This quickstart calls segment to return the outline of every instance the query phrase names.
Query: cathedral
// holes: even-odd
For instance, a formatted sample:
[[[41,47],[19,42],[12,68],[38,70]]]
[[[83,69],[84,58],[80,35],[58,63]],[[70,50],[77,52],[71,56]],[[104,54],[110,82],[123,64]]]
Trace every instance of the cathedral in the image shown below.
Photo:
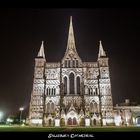
[[[30,105],[29,110],[29,125],[52,127],[67,126],[89,126],[108,125],[114,123],[113,103],[112,101],[111,84],[109,70],[108,58],[103,48],[101,40],[99,43],[99,50],[96,62],[83,62],[77,52],[76,47],[73,27],[72,18],[70,16],[70,21],[69,28],[67,44],[65,53],[63,58],[58,62],[48,62],[45,57],[43,40],[40,49],[36,58],[35,59],[35,63],[33,85],[33,89],[32,89]]]

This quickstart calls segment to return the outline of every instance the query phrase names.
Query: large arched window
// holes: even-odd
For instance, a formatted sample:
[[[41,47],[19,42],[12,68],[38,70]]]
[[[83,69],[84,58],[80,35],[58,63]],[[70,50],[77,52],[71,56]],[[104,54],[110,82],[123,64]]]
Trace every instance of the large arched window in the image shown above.
[[[54,103],[52,101],[51,106],[51,113],[54,113]]]
[[[47,113],[54,113],[55,111],[55,106],[53,102],[49,102],[48,104],[47,102]]]
[[[92,112],[94,112],[93,109],[93,102],[91,102],[90,105],[90,112],[94,113]]]
[[[47,106],[47,113],[50,113],[50,103],[48,103]]]
[[[76,82],[77,80],[77,94],[80,94],[80,77],[78,75]]]
[[[69,78],[70,82],[69,80],[70,84],[69,83],[70,86],[70,94],[74,94],[74,74],[72,73],[70,73]]]
[[[67,77],[64,77],[64,93],[66,96],[67,92]]]
[[[96,102],[94,102],[93,107],[94,112],[97,113],[98,113],[98,107]]]
[[[96,102],[92,101],[90,104],[90,112],[94,113],[98,113],[98,107]]]

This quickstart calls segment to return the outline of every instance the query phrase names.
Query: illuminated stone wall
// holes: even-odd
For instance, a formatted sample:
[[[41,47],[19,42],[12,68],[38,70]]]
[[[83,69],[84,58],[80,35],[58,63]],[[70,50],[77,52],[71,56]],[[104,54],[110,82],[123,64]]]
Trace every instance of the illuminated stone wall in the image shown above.
[[[79,56],[76,49],[73,27],[72,18],[70,20],[70,24],[66,51],[63,58],[62,58],[61,62],[57,62],[51,63],[46,60],[44,50],[44,46],[43,41],[37,57],[35,60],[35,64],[33,88],[31,95],[29,114],[30,125],[57,126],[61,125],[74,126],[92,126],[101,125],[101,119],[104,125],[112,124],[114,122],[112,97],[109,70],[108,59],[102,45],[101,40],[99,46],[99,52],[98,57],[96,62],[83,62]]]

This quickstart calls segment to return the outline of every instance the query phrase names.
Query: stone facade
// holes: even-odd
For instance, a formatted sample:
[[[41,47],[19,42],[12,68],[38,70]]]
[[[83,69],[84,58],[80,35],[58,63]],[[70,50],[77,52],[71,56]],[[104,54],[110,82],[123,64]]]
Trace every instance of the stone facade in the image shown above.
[[[30,125],[56,126],[91,126],[112,124],[114,122],[114,118],[112,98],[110,79],[109,72],[108,58],[103,48],[101,41],[100,40],[99,47],[99,52],[98,57],[96,62],[83,62],[79,56],[76,49],[73,27],[72,22],[72,16],[70,22],[67,45],[66,51],[64,56],[60,62],[56,62],[52,63],[48,62],[45,58],[44,47],[43,41],[37,57],[35,60],[35,65],[34,74],[33,89],[31,94],[31,98],[29,112],[29,121]]]

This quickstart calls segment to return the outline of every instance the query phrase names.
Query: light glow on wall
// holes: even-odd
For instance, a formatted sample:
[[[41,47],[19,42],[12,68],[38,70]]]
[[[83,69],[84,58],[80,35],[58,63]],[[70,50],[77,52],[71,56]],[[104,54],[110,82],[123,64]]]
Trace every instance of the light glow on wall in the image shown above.
[[[35,124],[42,124],[42,119],[32,119],[32,123]]]
[[[1,120],[3,116],[3,112],[0,111],[0,123],[1,121]]]
[[[58,126],[56,127],[60,126],[60,119],[55,119],[55,126]]]
[[[106,123],[113,123],[113,119],[111,118],[107,118],[105,119]]]
[[[121,117],[122,116],[115,116],[114,118],[115,124],[116,126],[120,126],[122,122]]]
[[[90,120],[91,119],[87,118],[85,120],[85,126],[90,126]]]

